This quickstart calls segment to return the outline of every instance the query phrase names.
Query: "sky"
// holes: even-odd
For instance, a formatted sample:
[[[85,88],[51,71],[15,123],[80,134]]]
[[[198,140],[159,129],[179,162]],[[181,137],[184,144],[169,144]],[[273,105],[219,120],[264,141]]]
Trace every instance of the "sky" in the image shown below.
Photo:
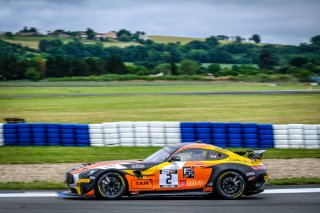
[[[90,27],[95,31],[101,33],[113,30],[127,29],[131,31],[143,31],[150,35],[166,35],[204,38],[214,35],[224,35],[231,36],[238,35],[247,38],[254,34],[260,35],[264,43],[293,44],[308,43],[311,37],[320,34],[320,0],[0,0],[0,31],[8,31],[17,32],[25,26],[37,28],[40,32],[45,33],[49,30],[62,29],[69,31],[77,31],[84,30]]]

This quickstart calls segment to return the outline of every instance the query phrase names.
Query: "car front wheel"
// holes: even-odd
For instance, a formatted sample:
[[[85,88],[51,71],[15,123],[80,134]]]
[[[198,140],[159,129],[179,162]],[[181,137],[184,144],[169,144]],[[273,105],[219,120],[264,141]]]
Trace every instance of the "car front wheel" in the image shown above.
[[[216,191],[219,197],[223,199],[236,199],[240,197],[243,193],[245,189],[245,181],[242,176],[238,173],[233,171],[227,171],[220,175],[215,185]]]
[[[125,193],[127,186],[126,182],[123,176],[118,173],[114,172],[107,172],[100,177],[97,183],[96,189],[96,193],[95,193],[98,198],[110,199],[117,199],[121,197]]]

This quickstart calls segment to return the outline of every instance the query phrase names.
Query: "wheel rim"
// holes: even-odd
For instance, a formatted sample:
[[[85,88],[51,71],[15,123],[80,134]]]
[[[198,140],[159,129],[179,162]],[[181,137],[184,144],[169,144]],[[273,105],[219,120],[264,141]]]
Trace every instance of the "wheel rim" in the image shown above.
[[[228,194],[229,195],[234,195],[240,192],[241,190],[243,185],[243,181],[242,178],[237,175],[233,174],[228,174],[228,175],[224,177],[221,181],[221,187],[224,193]]]
[[[106,197],[112,197],[118,195],[121,190],[122,186],[122,182],[120,178],[112,174],[105,174],[100,180],[100,187],[103,193]]]

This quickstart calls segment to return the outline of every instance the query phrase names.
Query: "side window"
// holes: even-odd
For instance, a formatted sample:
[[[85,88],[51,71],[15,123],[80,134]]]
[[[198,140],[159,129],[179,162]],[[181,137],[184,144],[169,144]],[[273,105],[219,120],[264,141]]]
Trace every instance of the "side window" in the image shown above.
[[[219,160],[223,159],[227,157],[228,156],[224,154],[216,151],[210,150],[208,150],[208,156],[207,160]]]
[[[202,149],[188,149],[190,150],[185,150],[180,152],[174,155],[181,157],[181,161],[199,161],[206,160],[208,152],[208,150]]]

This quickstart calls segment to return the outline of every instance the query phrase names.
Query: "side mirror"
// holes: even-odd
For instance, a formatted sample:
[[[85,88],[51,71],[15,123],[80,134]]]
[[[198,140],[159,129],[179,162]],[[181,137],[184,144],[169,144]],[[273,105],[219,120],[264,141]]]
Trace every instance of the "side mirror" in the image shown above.
[[[173,156],[170,158],[171,163],[172,162],[177,161],[181,161],[181,160],[180,156],[175,156],[177,155]]]

